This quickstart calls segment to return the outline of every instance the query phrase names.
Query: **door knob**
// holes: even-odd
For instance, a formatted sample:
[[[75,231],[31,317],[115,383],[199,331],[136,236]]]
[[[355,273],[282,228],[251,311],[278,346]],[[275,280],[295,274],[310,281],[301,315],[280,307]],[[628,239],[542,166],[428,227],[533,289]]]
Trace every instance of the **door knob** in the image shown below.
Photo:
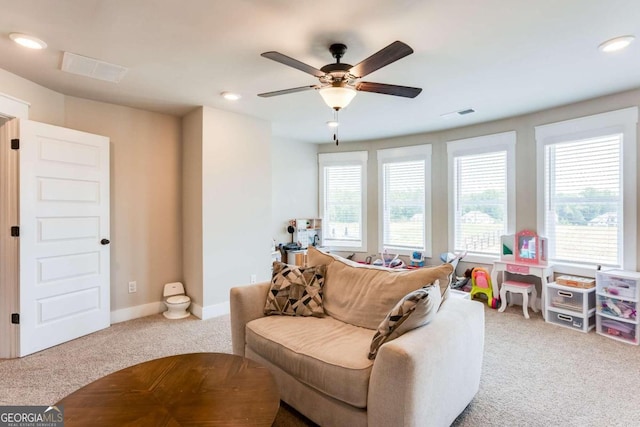
[[[99,242],[103,245],[107,245],[111,242],[107,239],[103,239]]]

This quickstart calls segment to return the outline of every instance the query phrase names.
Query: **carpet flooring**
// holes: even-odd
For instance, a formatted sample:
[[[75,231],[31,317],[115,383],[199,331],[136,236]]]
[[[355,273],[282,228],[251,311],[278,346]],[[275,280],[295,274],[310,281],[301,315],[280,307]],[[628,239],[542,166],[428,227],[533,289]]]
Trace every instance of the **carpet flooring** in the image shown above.
[[[640,426],[640,407],[637,396],[640,379],[640,348],[611,340],[591,332],[585,334],[545,323],[539,313],[533,313],[530,320],[525,320],[519,306],[510,307],[502,314],[485,306],[486,320],[485,352],[480,390],[474,399],[453,424],[460,427],[500,426]],[[189,352],[231,352],[229,316],[202,321],[193,317],[169,321],[160,314],[117,324],[98,332],[20,359],[0,360],[0,405],[49,405],[81,387],[105,375],[131,365],[155,358]],[[278,427],[309,426],[314,424],[283,403],[274,424]]]

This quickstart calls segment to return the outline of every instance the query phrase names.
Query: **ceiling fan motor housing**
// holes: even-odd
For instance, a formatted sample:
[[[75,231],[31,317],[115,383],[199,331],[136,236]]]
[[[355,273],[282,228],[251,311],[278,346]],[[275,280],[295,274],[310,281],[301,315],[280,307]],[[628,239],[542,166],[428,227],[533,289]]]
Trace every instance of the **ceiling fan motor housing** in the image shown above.
[[[355,80],[355,77],[348,72],[354,67],[351,64],[341,63],[340,60],[344,55],[347,49],[346,44],[337,43],[331,45],[329,49],[332,55],[336,59],[336,63],[328,64],[319,69],[326,74],[322,78],[321,76],[320,81],[326,84],[330,84],[336,87],[342,86]]]
[[[335,86],[339,86],[350,82],[355,80],[355,76],[351,75],[349,71],[353,66],[349,64],[337,63],[332,64],[328,64],[321,68],[321,71],[326,74],[318,79],[322,82],[320,83],[331,84]]]

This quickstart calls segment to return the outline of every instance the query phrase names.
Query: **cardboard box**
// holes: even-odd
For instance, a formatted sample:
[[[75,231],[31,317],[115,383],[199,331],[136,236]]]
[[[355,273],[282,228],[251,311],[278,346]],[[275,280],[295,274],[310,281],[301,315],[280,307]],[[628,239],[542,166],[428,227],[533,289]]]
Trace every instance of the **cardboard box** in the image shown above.
[[[563,275],[556,278],[556,283],[560,285],[581,288],[591,288],[595,286],[595,279],[591,278],[587,278],[574,276]]]

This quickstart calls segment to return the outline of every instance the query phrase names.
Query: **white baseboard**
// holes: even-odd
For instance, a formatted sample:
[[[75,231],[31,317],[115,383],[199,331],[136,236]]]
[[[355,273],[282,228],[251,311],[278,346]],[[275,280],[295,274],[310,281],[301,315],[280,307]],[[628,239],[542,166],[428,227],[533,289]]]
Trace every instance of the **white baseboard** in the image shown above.
[[[161,313],[166,310],[166,305],[161,301],[150,303],[136,306],[117,310],[111,312],[111,324],[118,323],[138,318]],[[193,315],[203,320],[225,315],[230,313],[230,305],[229,300],[225,302],[205,307],[192,303],[189,310]]]
[[[204,320],[228,314],[230,313],[230,305],[229,301],[225,301],[225,302],[203,307],[197,304],[192,303],[191,308],[191,312],[197,317]]]
[[[161,301],[126,308],[117,310],[111,312],[111,324],[119,323],[125,321],[147,316],[160,313],[166,310],[166,305]]]

